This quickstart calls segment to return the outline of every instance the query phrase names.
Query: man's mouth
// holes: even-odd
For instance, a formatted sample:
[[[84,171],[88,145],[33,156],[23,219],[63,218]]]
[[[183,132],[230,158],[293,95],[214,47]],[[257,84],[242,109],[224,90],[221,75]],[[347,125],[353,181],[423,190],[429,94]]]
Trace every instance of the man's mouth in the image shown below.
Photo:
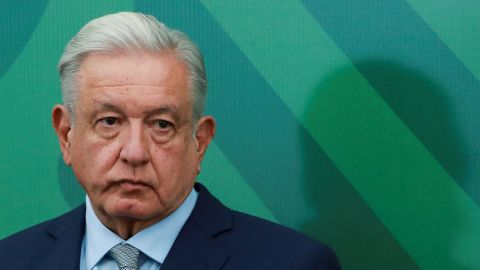
[[[141,190],[149,186],[144,182],[143,181],[131,180],[119,180],[121,181],[117,181],[114,185],[118,187],[120,189],[125,192],[133,192]]]

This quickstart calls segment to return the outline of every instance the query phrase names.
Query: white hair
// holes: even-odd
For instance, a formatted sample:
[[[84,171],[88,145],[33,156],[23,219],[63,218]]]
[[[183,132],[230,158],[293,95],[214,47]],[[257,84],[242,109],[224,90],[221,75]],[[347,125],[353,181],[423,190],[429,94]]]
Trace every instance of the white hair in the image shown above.
[[[75,104],[79,95],[77,74],[81,66],[83,59],[91,53],[111,53],[124,50],[144,50],[154,53],[159,53],[168,50],[174,51],[176,55],[187,67],[189,74],[189,85],[193,92],[192,117],[195,122],[202,116],[207,92],[207,79],[202,55],[198,47],[184,33],[169,28],[152,16],[133,12],[120,12],[95,19],[87,23],[68,43],[58,65],[61,81],[63,102],[70,113],[72,125],[75,117]]]

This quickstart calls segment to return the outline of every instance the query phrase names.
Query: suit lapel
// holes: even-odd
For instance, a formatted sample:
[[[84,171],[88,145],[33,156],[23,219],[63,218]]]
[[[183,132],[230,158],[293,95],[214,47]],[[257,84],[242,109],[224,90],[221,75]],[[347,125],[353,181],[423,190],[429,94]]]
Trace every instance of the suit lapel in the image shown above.
[[[80,263],[80,253],[85,227],[85,206],[83,205],[52,222],[52,224],[48,227],[47,232],[52,239],[52,244],[50,250],[46,254],[42,261],[38,262],[38,269],[53,269],[78,270]]]
[[[194,225],[194,226],[183,227],[186,229],[183,234],[178,237],[162,266],[162,270],[188,269],[205,270],[215,270],[220,269],[228,258],[228,253],[216,245],[215,241],[202,231],[199,227]]]
[[[199,193],[198,200],[192,213],[179,234],[175,242],[165,260],[161,270],[187,269],[210,270],[221,269],[229,257],[229,253],[216,242],[215,237],[222,233],[232,229],[232,217],[229,209],[224,206],[216,199],[200,184],[196,184],[195,188]]]

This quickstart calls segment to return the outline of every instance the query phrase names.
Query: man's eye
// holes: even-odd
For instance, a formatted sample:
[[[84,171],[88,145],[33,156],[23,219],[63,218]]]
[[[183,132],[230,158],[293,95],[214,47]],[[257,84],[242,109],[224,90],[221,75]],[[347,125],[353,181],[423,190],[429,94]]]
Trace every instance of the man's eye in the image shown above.
[[[119,131],[121,127],[122,123],[122,119],[118,117],[111,116],[107,117],[99,118],[95,123],[94,127],[96,132],[101,136],[105,138],[110,138],[115,136]]]
[[[100,119],[100,122],[105,125],[110,126],[114,125],[119,121],[114,117],[107,117]]]
[[[168,121],[164,120],[158,120],[155,122],[155,126],[161,129],[165,129],[170,127],[171,125],[172,124]]]

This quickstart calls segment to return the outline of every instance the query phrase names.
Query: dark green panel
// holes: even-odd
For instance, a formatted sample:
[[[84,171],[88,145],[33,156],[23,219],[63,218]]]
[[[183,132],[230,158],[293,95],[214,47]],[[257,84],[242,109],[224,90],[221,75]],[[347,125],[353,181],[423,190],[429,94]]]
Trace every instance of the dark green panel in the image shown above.
[[[48,2],[48,0],[27,0],[23,1],[0,1],[0,50],[1,54],[0,61],[0,78],[15,60],[18,55],[19,55],[35,29],[41,17]]]

